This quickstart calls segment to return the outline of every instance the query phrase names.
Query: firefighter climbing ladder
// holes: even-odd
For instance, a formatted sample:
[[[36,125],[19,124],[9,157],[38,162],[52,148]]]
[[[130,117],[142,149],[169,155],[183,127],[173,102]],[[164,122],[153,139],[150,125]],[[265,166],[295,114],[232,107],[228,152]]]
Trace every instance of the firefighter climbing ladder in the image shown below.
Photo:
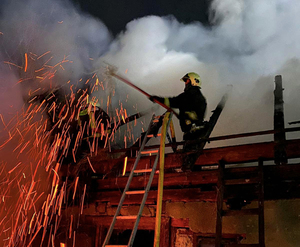
[[[225,163],[222,161],[219,162],[218,172],[219,170],[217,189],[217,211],[216,234],[216,238],[215,247],[220,247],[224,246],[228,247],[232,246],[237,247],[239,246],[244,247],[265,247],[264,222],[264,184],[263,165],[263,161],[259,160],[258,168],[258,172],[256,177],[248,179],[226,179],[226,174]],[[228,244],[222,244],[222,217],[227,216],[239,216],[242,215],[258,215],[258,216],[259,244],[236,244],[232,245]],[[240,185],[243,184],[252,184],[256,185],[258,197],[258,207],[256,208],[236,210],[223,210],[223,206],[224,192],[225,187],[231,185]]]
[[[159,160],[160,163],[159,170],[158,195],[157,202],[156,218],[155,233],[154,246],[158,247],[159,246],[161,218],[161,207],[163,191],[164,163],[164,154],[166,133],[171,121],[172,113],[167,112],[164,117],[162,128],[161,132],[160,149],[152,152],[156,154],[156,158],[154,163],[152,169],[138,170],[136,169],[139,161],[144,149],[149,132],[153,123],[159,120],[153,116],[151,120],[145,136],[142,142],[141,147],[138,153],[132,169],[128,178],[127,183],[123,192],[118,206],[108,231],[102,247],[132,247],[137,231],[139,223],[147,198],[157,166]],[[115,224],[118,219],[135,219],[135,222],[128,244],[124,245],[110,245],[109,243]],[[144,194],[139,210],[137,215],[131,216],[119,216],[124,201],[127,195],[131,195],[134,194]],[[145,190],[131,191],[129,189],[132,180],[135,173],[149,173],[150,171],[149,179]]]

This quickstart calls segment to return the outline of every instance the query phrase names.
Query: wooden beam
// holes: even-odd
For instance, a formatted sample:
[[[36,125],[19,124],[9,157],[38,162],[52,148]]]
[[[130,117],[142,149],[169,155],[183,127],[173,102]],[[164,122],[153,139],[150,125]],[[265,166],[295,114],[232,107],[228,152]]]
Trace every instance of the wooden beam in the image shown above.
[[[108,228],[110,225],[113,218],[112,216],[97,216],[89,215],[85,216],[86,223],[90,223]],[[142,217],[139,224],[139,229],[144,230],[154,230],[155,222],[155,218],[153,217]],[[130,219],[126,219],[128,220],[118,220],[115,225],[115,229],[132,229],[134,225],[135,221],[136,220]]]
[[[207,170],[205,171],[186,172],[172,173],[165,173],[164,188],[193,187],[211,184],[216,184],[218,177],[218,170]],[[276,166],[273,165],[269,166],[264,166],[264,173],[266,178],[266,182],[268,186],[274,184],[279,183],[284,180],[295,180],[300,179],[300,165],[296,165]],[[119,178],[96,179],[97,186],[96,190],[100,191],[111,190],[117,190],[122,189],[125,187],[128,177],[117,177]],[[226,168],[226,179],[231,179],[242,178],[251,180],[251,176],[255,175],[259,172],[257,167],[241,167],[239,168]],[[135,176],[132,181],[130,189],[133,190],[143,189],[147,182],[147,178],[144,174],[144,176]],[[156,174],[153,180],[152,187],[157,189],[158,179]]]
[[[227,164],[238,163],[242,163],[256,161],[261,157],[267,160],[274,160],[274,142],[265,142],[263,143],[257,143],[233,146],[217,148],[205,149],[203,150],[203,154],[199,157],[195,164],[197,166],[217,164],[219,160],[224,160]],[[100,160],[99,157],[93,157],[91,162],[97,174],[113,174],[114,178],[116,173],[120,174],[123,168],[124,158]],[[183,158],[186,154],[176,153],[171,153],[165,155],[165,168],[169,169],[181,167]],[[286,150],[287,158],[295,158],[300,157],[300,139],[294,140],[286,140]],[[147,156],[146,157],[142,157],[137,168],[138,169],[151,168],[154,162],[155,157]],[[127,167],[127,172],[130,171],[135,159],[133,158],[128,158]]]
[[[203,191],[199,188],[190,188],[188,189],[168,189],[164,190],[163,201],[181,202],[210,201],[215,201],[216,196],[214,191]],[[121,195],[121,191],[109,191],[105,192],[98,192],[92,193],[91,198],[93,198],[93,201],[102,202],[108,202],[112,205],[118,205]],[[134,204],[139,205],[142,199],[142,195],[131,195],[126,197],[124,204]],[[150,190],[148,196],[146,203],[148,205],[156,205],[157,190]]]
[[[201,171],[185,173],[169,173],[165,175],[164,187],[165,187],[163,200],[178,201],[216,201],[216,194],[214,190],[217,182],[218,174],[217,170],[211,170],[209,171]],[[294,165],[277,166],[275,165],[263,167],[265,180],[265,200],[279,199],[300,198],[300,191],[298,187],[300,183],[300,164]],[[118,204],[121,194],[121,192],[125,185],[127,178],[122,176],[121,178],[101,179],[97,180],[98,184],[97,191],[89,194],[91,199],[101,202],[109,202],[114,205]],[[258,167],[241,167],[239,168],[226,168],[226,179],[231,178],[236,178],[240,177],[249,178],[258,173]],[[253,187],[256,184],[247,184],[233,185],[228,185],[228,192],[226,196],[242,194],[241,192],[249,196],[253,195],[253,198],[257,198],[257,194],[253,194]],[[144,186],[145,180],[145,176],[138,176],[133,179],[131,186],[131,190],[140,189]],[[157,177],[148,196],[147,204],[155,204],[156,200]],[[133,204],[139,204],[141,201],[141,195],[128,195],[124,203]],[[202,191],[203,185],[206,191]]]
[[[164,187],[181,186],[190,186],[202,184],[207,184],[216,183],[217,179],[216,177],[217,171],[211,170],[212,171],[190,172],[170,173],[166,173],[165,176]],[[124,188],[127,182],[128,177],[123,177],[104,179],[97,179],[97,190],[111,190],[120,188]],[[148,181],[149,175],[145,176],[146,175],[139,175],[141,176],[136,176],[132,179],[130,187],[131,190],[142,189],[146,186]],[[158,174],[156,174],[152,182],[152,188],[157,188],[158,182]]]
[[[221,247],[222,241],[222,220],[223,210],[224,190],[224,175],[225,163],[222,161],[219,162],[218,171],[217,191],[217,207],[216,212],[217,210],[216,223],[216,234],[215,247]]]
[[[283,94],[282,79],[281,75],[277,75],[275,78],[274,102],[274,130],[277,130],[278,132],[274,134],[274,141],[275,143],[274,148],[274,152],[275,164],[279,165],[286,164],[287,164],[287,160],[286,149],[285,145],[286,137],[284,130],[285,126],[284,123],[284,119]]]

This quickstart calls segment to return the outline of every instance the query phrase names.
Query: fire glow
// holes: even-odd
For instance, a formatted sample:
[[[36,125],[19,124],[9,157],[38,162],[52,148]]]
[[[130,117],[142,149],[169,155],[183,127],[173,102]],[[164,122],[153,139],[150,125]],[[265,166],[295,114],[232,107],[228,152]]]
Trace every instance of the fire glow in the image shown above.
[[[1,161],[0,180],[0,218],[0,234],[5,246],[29,246],[35,241],[48,242],[54,246],[55,239],[64,210],[66,211],[69,205],[79,205],[81,214],[83,214],[85,197],[87,192],[87,184],[79,186],[81,181],[78,175],[74,181],[63,180],[60,176],[60,168],[67,162],[75,166],[82,157],[78,156],[84,137],[83,133],[90,128],[90,122],[86,123],[75,133],[73,124],[78,122],[81,106],[85,105],[90,92],[86,89],[76,89],[69,79],[62,87],[69,87],[69,93],[64,96],[64,102],[60,102],[56,99],[54,83],[59,78],[57,74],[64,71],[63,63],[73,63],[66,58],[51,66],[52,57],[50,50],[39,56],[31,52],[24,53],[24,65],[20,66],[6,60],[6,65],[23,71],[23,77],[19,79],[18,83],[24,83],[30,80],[38,81],[39,88],[28,91],[29,100],[21,111],[11,119],[7,121],[4,116],[0,113],[1,123],[7,137],[0,145],[0,150],[9,150],[17,162],[12,166],[8,166],[7,161]],[[127,111],[120,102],[120,109],[114,109],[116,113],[110,120],[114,127],[107,133],[100,121],[96,124],[97,128],[91,133],[93,136],[89,150],[85,155],[90,171],[96,173],[89,157],[97,155],[99,138],[105,140],[104,148],[110,147],[113,142],[117,140],[115,133],[121,122],[125,122],[127,117]],[[88,84],[91,91],[105,90],[105,86],[95,73],[82,84]],[[73,239],[73,245],[75,245],[76,228],[75,215],[71,215],[71,219],[69,227],[69,237]],[[124,136],[125,147],[128,141],[126,135],[132,142],[134,137],[128,124]],[[111,94],[107,100],[107,110],[111,105],[111,98],[115,94]],[[40,58],[47,58],[45,62],[38,68]],[[50,92],[47,97],[40,97],[45,91]],[[100,137],[95,135],[101,133]],[[68,197],[70,191],[72,196]],[[71,162],[68,157],[72,157]]]

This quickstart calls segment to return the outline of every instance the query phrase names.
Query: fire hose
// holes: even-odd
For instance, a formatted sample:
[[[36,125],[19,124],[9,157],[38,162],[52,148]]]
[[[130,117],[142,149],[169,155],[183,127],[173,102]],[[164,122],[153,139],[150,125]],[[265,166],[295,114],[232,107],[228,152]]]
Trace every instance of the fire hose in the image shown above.
[[[138,91],[140,92],[149,98],[152,96],[131,82],[127,79],[124,78],[117,74],[112,70],[110,70],[108,74],[116,78],[130,86],[134,88]],[[178,119],[179,117],[178,113],[174,111],[174,110],[163,103],[159,101],[154,98],[153,101],[166,109],[168,110],[166,111],[172,112]]]

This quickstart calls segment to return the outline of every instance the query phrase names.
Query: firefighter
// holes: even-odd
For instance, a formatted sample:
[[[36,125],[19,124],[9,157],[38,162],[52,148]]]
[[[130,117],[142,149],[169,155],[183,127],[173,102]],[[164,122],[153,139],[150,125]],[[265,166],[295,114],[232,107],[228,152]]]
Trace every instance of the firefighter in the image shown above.
[[[89,148],[94,147],[91,149],[95,151],[95,139],[97,139],[98,145],[103,147],[105,143],[108,133],[108,129],[110,124],[110,120],[107,114],[100,106],[99,102],[93,98],[92,100],[88,100],[88,102],[84,107],[83,105],[79,115],[78,124],[80,128],[83,133],[83,139],[87,140],[89,144]]]
[[[200,138],[202,134],[205,127],[204,119],[206,111],[207,104],[205,98],[201,92],[201,81],[200,77],[197,73],[191,72],[184,75],[181,79],[185,84],[184,92],[175,97],[165,97],[151,96],[149,99],[154,102],[156,100],[172,108],[179,108],[179,116],[180,126],[183,133],[184,133],[183,138],[185,140],[192,140]]]

